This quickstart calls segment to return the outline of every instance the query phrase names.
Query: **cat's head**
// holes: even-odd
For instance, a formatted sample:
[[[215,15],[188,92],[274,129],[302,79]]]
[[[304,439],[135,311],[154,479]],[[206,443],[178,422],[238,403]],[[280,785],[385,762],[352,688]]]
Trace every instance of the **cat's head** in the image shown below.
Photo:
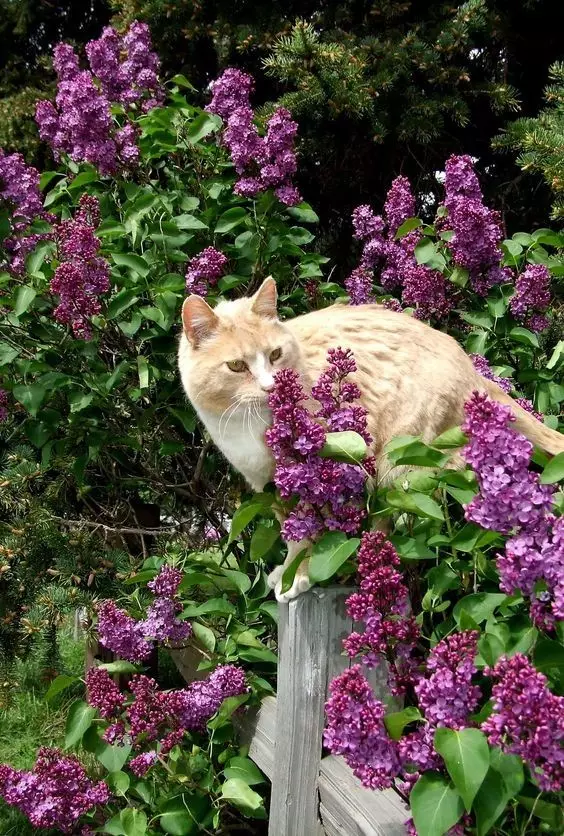
[[[214,310],[200,296],[192,295],[185,300],[182,310],[183,331],[179,354],[179,368],[186,393],[196,407],[220,414],[235,403],[265,405],[273,385],[275,372],[284,367],[299,368],[300,353],[296,340],[279,319],[277,313],[277,294],[275,280],[269,276],[254,295],[233,301],[221,301]]]

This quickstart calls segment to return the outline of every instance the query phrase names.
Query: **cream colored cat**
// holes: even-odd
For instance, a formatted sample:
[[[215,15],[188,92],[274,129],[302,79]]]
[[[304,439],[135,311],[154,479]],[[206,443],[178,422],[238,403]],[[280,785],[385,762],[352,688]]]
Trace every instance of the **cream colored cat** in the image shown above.
[[[544,426],[519,406],[497,386],[477,373],[470,359],[453,338],[410,317],[376,305],[354,306],[336,305],[282,322],[277,317],[277,292],[274,280],[268,277],[253,297],[221,302],[213,311],[203,299],[193,295],[185,300],[182,311],[183,325],[178,362],[184,390],[216,445],[235,468],[240,471],[254,490],[260,491],[273,477],[274,461],[263,439],[270,417],[267,401],[277,370],[288,366],[298,371],[309,388],[326,366],[327,349],[339,346],[353,351],[358,370],[354,377],[362,393],[362,403],[368,411],[368,427],[373,439],[380,483],[390,478],[391,468],[383,453],[384,445],[397,435],[421,435],[427,442],[463,420],[463,404],[474,390],[486,391],[494,400],[510,405],[516,418],[514,427],[551,455],[564,451],[564,436]],[[282,571],[308,543],[290,543],[285,563],[268,576],[278,600],[285,603],[309,588],[306,559],[301,565],[290,591],[281,594]]]

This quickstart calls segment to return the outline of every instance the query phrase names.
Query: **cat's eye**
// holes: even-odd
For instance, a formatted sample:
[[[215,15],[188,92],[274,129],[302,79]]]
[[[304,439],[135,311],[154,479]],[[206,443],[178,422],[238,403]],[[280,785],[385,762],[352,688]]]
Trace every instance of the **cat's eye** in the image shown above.
[[[227,361],[227,365],[230,370],[237,373],[244,372],[247,368],[247,364],[242,360],[234,360],[232,361]]]
[[[279,346],[279,348],[274,349],[270,354],[269,358],[271,363],[273,363],[280,359],[282,355],[282,350]]]

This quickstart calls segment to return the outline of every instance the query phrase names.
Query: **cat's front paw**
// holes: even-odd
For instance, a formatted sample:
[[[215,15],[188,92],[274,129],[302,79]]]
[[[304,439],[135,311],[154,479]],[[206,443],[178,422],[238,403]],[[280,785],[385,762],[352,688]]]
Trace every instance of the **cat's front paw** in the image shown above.
[[[276,566],[268,576],[267,579],[267,585],[272,589],[276,589],[277,585],[281,585],[281,581],[285,568],[282,564],[281,566]]]
[[[310,589],[312,585],[306,572],[296,576],[290,588],[286,591],[282,593],[282,579],[279,580],[275,587],[275,595],[276,599],[279,603],[286,604],[293,600]]]

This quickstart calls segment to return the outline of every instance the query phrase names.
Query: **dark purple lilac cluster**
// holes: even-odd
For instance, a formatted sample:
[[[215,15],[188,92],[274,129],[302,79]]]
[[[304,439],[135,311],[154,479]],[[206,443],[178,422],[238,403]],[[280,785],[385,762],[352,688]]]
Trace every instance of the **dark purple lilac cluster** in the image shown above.
[[[529,264],[517,278],[515,284],[515,291],[510,300],[509,307],[514,316],[525,323],[532,330],[538,332],[545,330],[550,322],[545,315],[551,299],[550,288],[550,272],[546,266],[539,264]]]
[[[564,619],[564,522],[552,515],[554,487],[539,484],[539,475],[529,470],[533,447],[527,439],[509,427],[514,419],[509,408],[489,400],[485,394],[474,394],[466,406],[466,418],[463,428],[471,440],[462,453],[476,473],[480,492],[466,508],[466,517],[486,528],[512,535],[506,542],[504,555],[498,555],[497,563],[501,589],[511,595],[518,590],[531,598],[531,616],[536,624],[543,629],[554,629],[555,621]]]
[[[192,629],[190,624],[176,618],[183,605],[175,598],[182,577],[180,572],[172,567],[164,565],[158,575],[148,586],[157,596],[148,609],[145,620],[137,621],[115,605],[111,600],[103,601],[98,607],[98,632],[100,643],[123,659],[133,662],[141,662],[147,659],[152,649],[151,639],[160,642],[171,642],[176,643],[184,640],[191,635]]]
[[[220,116],[224,123],[223,141],[229,151],[236,170],[240,177],[234,191],[244,197],[255,197],[268,189],[274,189],[279,201],[292,207],[301,201],[301,196],[291,180],[298,168],[294,146],[298,126],[287,109],[279,107],[268,121],[265,137],[261,137],[254,123],[254,114],[249,100],[255,86],[252,77],[234,68],[227,68],[212,86],[213,96],[207,110]]]
[[[499,267],[503,254],[500,246],[503,236],[499,214],[484,205],[482,194],[472,158],[466,155],[457,156],[453,155],[447,161],[445,167],[445,198],[444,205],[447,211],[443,226],[454,233],[448,245],[453,257],[455,264],[469,271],[471,285],[478,294],[485,295],[489,289],[495,285],[513,280],[510,269]]]
[[[509,659],[502,657],[488,673],[496,682],[492,690],[493,711],[481,728],[487,734],[491,745],[500,747],[503,751],[517,755],[527,763],[534,778],[542,790],[558,792],[564,790],[564,697],[555,695],[548,689],[546,677],[537,671],[527,658],[520,653]]]
[[[186,273],[186,292],[196,294],[203,296],[207,294],[210,287],[215,287],[219,278],[223,275],[228,259],[224,254],[213,247],[209,246],[191,259],[188,263]]]
[[[54,51],[54,66],[59,80],[55,103],[43,100],[36,104],[36,118],[41,138],[49,144],[58,160],[64,153],[77,162],[88,162],[96,166],[102,174],[114,174],[118,169],[130,167],[138,162],[137,132],[132,122],[128,120],[121,128],[112,120],[111,103],[120,103],[127,111],[135,107],[145,112],[164,101],[164,91],[158,79],[159,60],[151,47],[150,33],[147,25],[136,21],[122,38],[111,26],[104,29],[101,38],[88,44],[86,50],[91,70],[80,70],[78,57],[69,44],[59,44]]]
[[[6,421],[8,417],[8,404],[9,402],[8,398],[8,394],[5,389],[0,389],[0,423]]]
[[[98,254],[101,240],[95,235],[95,229],[99,221],[99,207],[97,199],[83,194],[74,219],[63,220],[55,227],[54,237],[58,247],[59,265],[56,269],[50,285],[51,292],[59,296],[59,304],[53,313],[56,320],[64,324],[70,325],[76,338],[89,339],[92,332],[90,318],[100,313],[101,309],[99,297],[110,289],[110,270],[108,262]]]
[[[416,316],[423,319],[441,319],[448,315],[453,306],[452,292],[443,275],[438,271],[417,264],[414,253],[415,248],[422,235],[416,228],[397,240],[396,235],[400,226],[415,213],[415,201],[408,179],[402,176],[393,181],[385,202],[383,216],[376,216],[368,205],[363,205],[354,210],[352,218],[355,237],[364,242],[360,265],[344,282],[352,304],[364,304],[371,301],[372,281],[372,272],[376,267],[381,270],[380,281],[385,290],[401,289],[403,304],[414,308]],[[398,310],[398,304],[391,309]]]
[[[12,212],[14,232],[28,225],[36,218],[43,215],[43,202],[39,188],[40,174],[36,168],[26,165],[23,156],[18,153],[6,155],[0,148],[0,200],[7,202]]]
[[[274,481],[283,499],[299,498],[282,527],[283,539],[296,541],[314,538],[324,530],[338,530],[351,534],[356,533],[365,514],[363,499],[367,476],[374,470],[370,458],[361,465],[343,463],[320,457],[319,453],[325,443],[326,434],[321,422],[332,431],[354,430],[369,440],[365,410],[352,402],[361,395],[358,388],[345,378],[357,369],[350,350],[335,349],[330,351],[328,357],[329,369],[321,377],[311,393],[321,406],[314,418],[304,405],[307,397],[296,370],[284,369],[277,373],[274,388],[268,400],[272,413],[272,424],[265,434],[266,442],[271,449],[276,462]]]
[[[468,725],[469,716],[476,708],[481,695],[480,689],[476,686],[472,685],[471,681],[477,670],[474,660],[477,654],[477,644],[479,637],[478,631],[466,631],[449,636],[438,643],[431,652],[426,662],[427,677],[418,679],[414,687],[419,701],[419,708],[423,711],[428,722],[433,728],[444,727],[460,729]]]
[[[107,670],[98,667],[94,667],[89,669],[86,675],[86,680],[87,700],[90,705],[96,708],[104,719],[108,720],[120,714],[124,706],[124,698],[118,686],[112,679]]]
[[[17,808],[24,813],[35,828],[55,828],[64,833],[74,833],[79,819],[94,808],[107,803],[110,797],[110,793],[106,784],[102,781],[96,783],[90,780],[78,759],[71,755],[64,755],[57,749],[41,748],[38,753],[37,760],[31,772],[16,770],[6,765],[0,765],[0,795],[6,803]]]
[[[487,379],[492,381],[509,395],[513,388],[512,378],[503,378],[493,372],[486,358],[481,355],[470,355],[475,369],[482,376]],[[515,398],[516,403],[532,415],[539,421],[543,422],[543,415],[535,410],[532,402],[525,398]]]
[[[344,648],[350,657],[362,655],[362,662],[368,667],[376,667],[383,659],[387,661],[389,670],[388,677],[392,692],[396,694],[403,693],[406,685],[412,681],[414,661],[411,654],[420,632],[414,618],[410,613],[409,593],[399,569],[400,561],[395,549],[382,532],[371,531],[364,534],[357,554],[360,591],[351,595],[347,600],[347,611],[350,618],[364,625],[364,632],[352,632],[344,641]]]

